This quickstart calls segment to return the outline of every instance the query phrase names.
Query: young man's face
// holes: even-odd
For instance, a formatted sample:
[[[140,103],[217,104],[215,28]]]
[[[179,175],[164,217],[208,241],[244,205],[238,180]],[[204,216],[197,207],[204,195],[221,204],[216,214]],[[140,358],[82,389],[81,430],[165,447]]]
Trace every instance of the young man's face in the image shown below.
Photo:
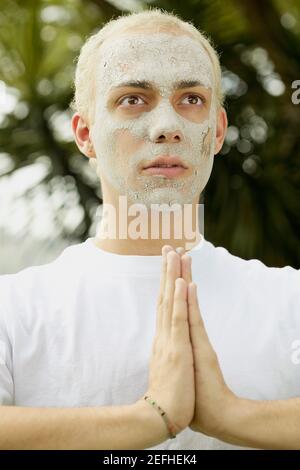
[[[197,199],[208,181],[211,172],[216,146],[217,110],[212,66],[208,55],[201,45],[187,35],[170,33],[128,32],[108,40],[100,47],[99,62],[96,66],[96,88],[94,121],[91,126],[89,135],[95,151],[104,195],[112,191],[116,194],[127,196],[130,202],[143,203],[148,207],[152,204],[192,203]],[[174,168],[161,168],[166,164],[175,164]],[[160,156],[166,160],[155,162]]]

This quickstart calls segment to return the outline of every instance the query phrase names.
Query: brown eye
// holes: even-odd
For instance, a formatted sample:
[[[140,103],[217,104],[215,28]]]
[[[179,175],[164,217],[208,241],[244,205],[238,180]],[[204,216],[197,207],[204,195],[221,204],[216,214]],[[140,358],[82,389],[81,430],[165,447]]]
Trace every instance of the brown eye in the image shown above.
[[[144,102],[139,96],[134,95],[130,95],[128,96],[123,98],[119,101],[119,105],[126,106],[131,106],[141,104],[145,103]],[[139,103],[138,100],[141,100],[142,102],[143,103]]]
[[[186,96],[182,101],[183,104],[187,104],[196,105],[200,106],[204,104],[205,101],[204,98],[201,97],[197,95],[189,94],[191,95]]]

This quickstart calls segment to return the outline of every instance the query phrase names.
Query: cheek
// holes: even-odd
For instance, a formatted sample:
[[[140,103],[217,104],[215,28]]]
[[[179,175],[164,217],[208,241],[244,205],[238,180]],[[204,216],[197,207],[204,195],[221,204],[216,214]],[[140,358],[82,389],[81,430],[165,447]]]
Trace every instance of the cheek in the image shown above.
[[[200,124],[210,119],[210,105],[208,106],[196,108],[198,107],[194,106],[196,107],[191,107],[183,108],[179,109],[179,114],[183,117],[190,120],[192,122]]]
[[[143,144],[141,140],[131,134],[131,132],[127,129],[118,130],[115,134],[116,150],[116,155],[121,157],[126,160],[132,155],[139,151]]]
[[[100,158],[108,159],[109,161],[116,160],[121,162],[138,150],[142,146],[142,142],[132,135],[128,129],[120,128],[114,126],[110,121],[106,126],[94,127],[92,134],[93,134],[93,140],[96,150],[96,151]]]
[[[210,155],[211,136],[211,129],[209,129],[209,130],[205,137],[204,138],[202,145],[202,154],[204,159],[207,159]]]

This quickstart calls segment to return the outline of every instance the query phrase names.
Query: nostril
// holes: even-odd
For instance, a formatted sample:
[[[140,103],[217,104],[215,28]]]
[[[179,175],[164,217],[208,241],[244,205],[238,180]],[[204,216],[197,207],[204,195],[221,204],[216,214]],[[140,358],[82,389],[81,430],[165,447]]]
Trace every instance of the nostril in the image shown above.
[[[162,135],[160,136],[156,139],[156,142],[161,142],[165,140],[166,138],[166,136]]]
[[[175,133],[168,133],[162,134],[156,137],[155,140],[157,142],[163,142],[167,140],[171,142],[171,141],[175,142],[180,142],[181,140],[181,135],[177,133],[173,132]]]

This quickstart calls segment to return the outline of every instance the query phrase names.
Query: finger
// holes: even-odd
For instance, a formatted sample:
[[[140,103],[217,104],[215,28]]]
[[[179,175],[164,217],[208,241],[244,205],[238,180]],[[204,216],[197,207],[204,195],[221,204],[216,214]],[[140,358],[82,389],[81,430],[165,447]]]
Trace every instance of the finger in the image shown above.
[[[164,245],[162,248],[162,264],[160,282],[160,290],[158,300],[160,305],[162,303],[164,295],[166,279],[167,258],[167,253],[171,251],[174,251],[172,246],[168,245]]]
[[[180,349],[180,345],[181,346],[185,345],[190,342],[189,327],[188,319],[187,296],[187,285],[184,279],[178,277],[175,282],[175,286],[174,299],[172,321],[171,338],[174,343],[176,349]]]
[[[194,351],[200,354],[203,360],[206,356],[210,356],[214,352],[210,343],[200,311],[197,293],[197,285],[193,282],[188,285],[188,313],[190,333],[191,340]]]
[[[192,273],[191,268],[192,258],[188,254],[184,254],[181,258],[181,275],[188,285],[192,282]]]
[[[185,253],[185,251],[184,247],[179,247],[174,250],[182,257]],[[181,263],[180,266],[180,276],[183,277],[182,274]]]
[[[193,351],[195,372],[201,376],[206,378],[207,383],[221,384],[224,384],[224,379],[219,364],[217,355],[211,343],[207,334],[200,310],[197,293],[197,285],[193,282],[188,285],[188,315],[190,335]]]
[[[158,298],[157,307],[157,328],[161,329],[162,325],[162,319],[163,313],[162,309],[164,296],[166,280],[167,262],[167,253],[173,250],[172,246],[168,245],[164,245],[162,248],[162,265],[160,281],[160,290]]]
[[[167,254],[167,268],[165,290],[163,304],[163,329],[169,334],[171,330],[171,326],[173,307],[174,295],[175,285],[175,281],[180,275],[180,255],[175,252],[176,251],[172,251]]]

